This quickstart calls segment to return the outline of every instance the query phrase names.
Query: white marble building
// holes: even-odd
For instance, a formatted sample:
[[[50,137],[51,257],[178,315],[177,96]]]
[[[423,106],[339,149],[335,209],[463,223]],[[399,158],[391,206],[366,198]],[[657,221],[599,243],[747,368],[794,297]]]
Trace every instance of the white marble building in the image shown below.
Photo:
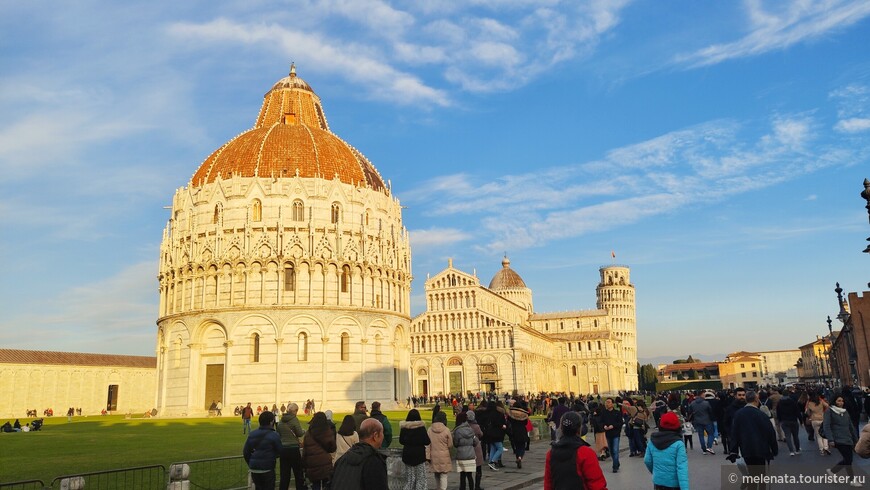
[[[532,292],[506,259],[487,287],[482,286],[478,277],[455,268],[451,259],[446,269],[428,279],[425,284],[427,311],[411,320],[411,339],[412,385],[415,395],[485,391],[514,392],[564,391],[578,394],[603,393],[638,389],[637,367],[635,291],[628,266],[614,265],[600,267],[596,309],[543,313],[534,313]]]
[[[350,409],[357,400],[391,401],[409,396],[409,343],[411,260],[408,234],[402,223],[401,206],[372,164],[356,149],[331,132],[319,98],[292,68],[289,76],[277,82],[266,95],[254,126],[219,148],[199,166],[187,186],[176,190],[161,246],[159,277],[160,304],[157,345],[157,409],[164,414],[188,415],[204,413],[212,401],[221,400],[224,406],[270,404],[315,399],[318,406]]]

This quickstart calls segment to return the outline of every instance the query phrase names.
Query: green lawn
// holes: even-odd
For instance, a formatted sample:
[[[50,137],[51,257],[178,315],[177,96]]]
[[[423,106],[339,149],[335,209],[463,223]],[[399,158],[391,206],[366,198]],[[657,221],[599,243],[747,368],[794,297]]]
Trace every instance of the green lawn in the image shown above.
[[[241,419],[237,417],[165,419],[126,419],[122,416],[94,416],[90,417],[77,417],[70,423],[63,417],[46,418],[42,431],[27,433],[0,433],[0,482],[40,479],[47,484],[58,476],[132,467],[162,464],[167,468],[174,462],[240,455],[246,437],[242,432]],[[408,412],[404,411],[385,412],[394,429],[394,441],[391,447],[400,447],[398,441],[399,421],[404,419]],[[334,419],[339,426],[345,414],[335,413]],[[309,417],[302,415],[300,419],[306,429]],[[423,419],[429,418],[429,412],[423,411]],[[448,413],[451,428],[453,416]]]
[[[39,479],[48,484],[59,476],[151,465],[164,465],[168,470],[170,463],[240,455],[246,437],[242,432],[242,423],[240,417],[161,419],[126,419],[120,416],[75,417],[70,424],[65,417],[46,418],[42,431],[26,433],[0,433],[0,483],[34,479]],[[399,447],[399,424],[407,414],[407,410],[384,412],[392,423],[394,438],[390,448]],[[428,426],[432,412],[422,409],[421,414]],[[447,410],[448,426],[454,427],[454,416]],[[335,413],[334,418],[338,426],[346,413]],[[300,419],[305,429],[310,418],[304,415]]]

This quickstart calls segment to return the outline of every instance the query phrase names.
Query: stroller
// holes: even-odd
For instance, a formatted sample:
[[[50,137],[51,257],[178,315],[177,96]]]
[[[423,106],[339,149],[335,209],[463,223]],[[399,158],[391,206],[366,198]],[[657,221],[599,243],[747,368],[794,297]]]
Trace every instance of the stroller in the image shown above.
[[[30,425],[31,425],[31,432],[34,431],[39,431],[43,425],[44,423],[44,419],[40,418],[40,419],[33,420]]]

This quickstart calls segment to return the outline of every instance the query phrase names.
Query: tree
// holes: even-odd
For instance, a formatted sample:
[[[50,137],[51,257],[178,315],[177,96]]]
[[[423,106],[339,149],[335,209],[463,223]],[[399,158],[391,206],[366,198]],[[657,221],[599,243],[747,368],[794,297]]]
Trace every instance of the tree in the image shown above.
[[[652,364],[646,364],[641,366],[638,362],[638,370],[639,388],[642,390],[655,390],[655,386],[657,379],[657,372],[655,368]]]

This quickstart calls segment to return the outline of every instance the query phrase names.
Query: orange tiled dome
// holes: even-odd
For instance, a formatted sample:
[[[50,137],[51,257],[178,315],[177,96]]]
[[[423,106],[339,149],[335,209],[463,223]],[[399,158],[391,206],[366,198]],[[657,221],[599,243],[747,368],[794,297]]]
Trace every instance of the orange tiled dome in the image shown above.
[[[510,260],[505,256],[502,262],[503,268],[495,274],[489,285],[489,289],[494,291],[502,289],[527,288],[521,277],[510,267]]]
[[[278,81],[264,97],[264,101],[254,127],[232,139],[214,152],[202,163],[191,179],[191,185],[196,186],[215,181],[219,175],[223,178],[239,175],[245,177],[290,177],[295,175],[331,179],[337,176],[342,182],[381,191],[386,190],[383,180],[377,171],[365,156],[330,131],[319,98],[305,81],[296,76],[295,66],[291,66],[290,75]]]

